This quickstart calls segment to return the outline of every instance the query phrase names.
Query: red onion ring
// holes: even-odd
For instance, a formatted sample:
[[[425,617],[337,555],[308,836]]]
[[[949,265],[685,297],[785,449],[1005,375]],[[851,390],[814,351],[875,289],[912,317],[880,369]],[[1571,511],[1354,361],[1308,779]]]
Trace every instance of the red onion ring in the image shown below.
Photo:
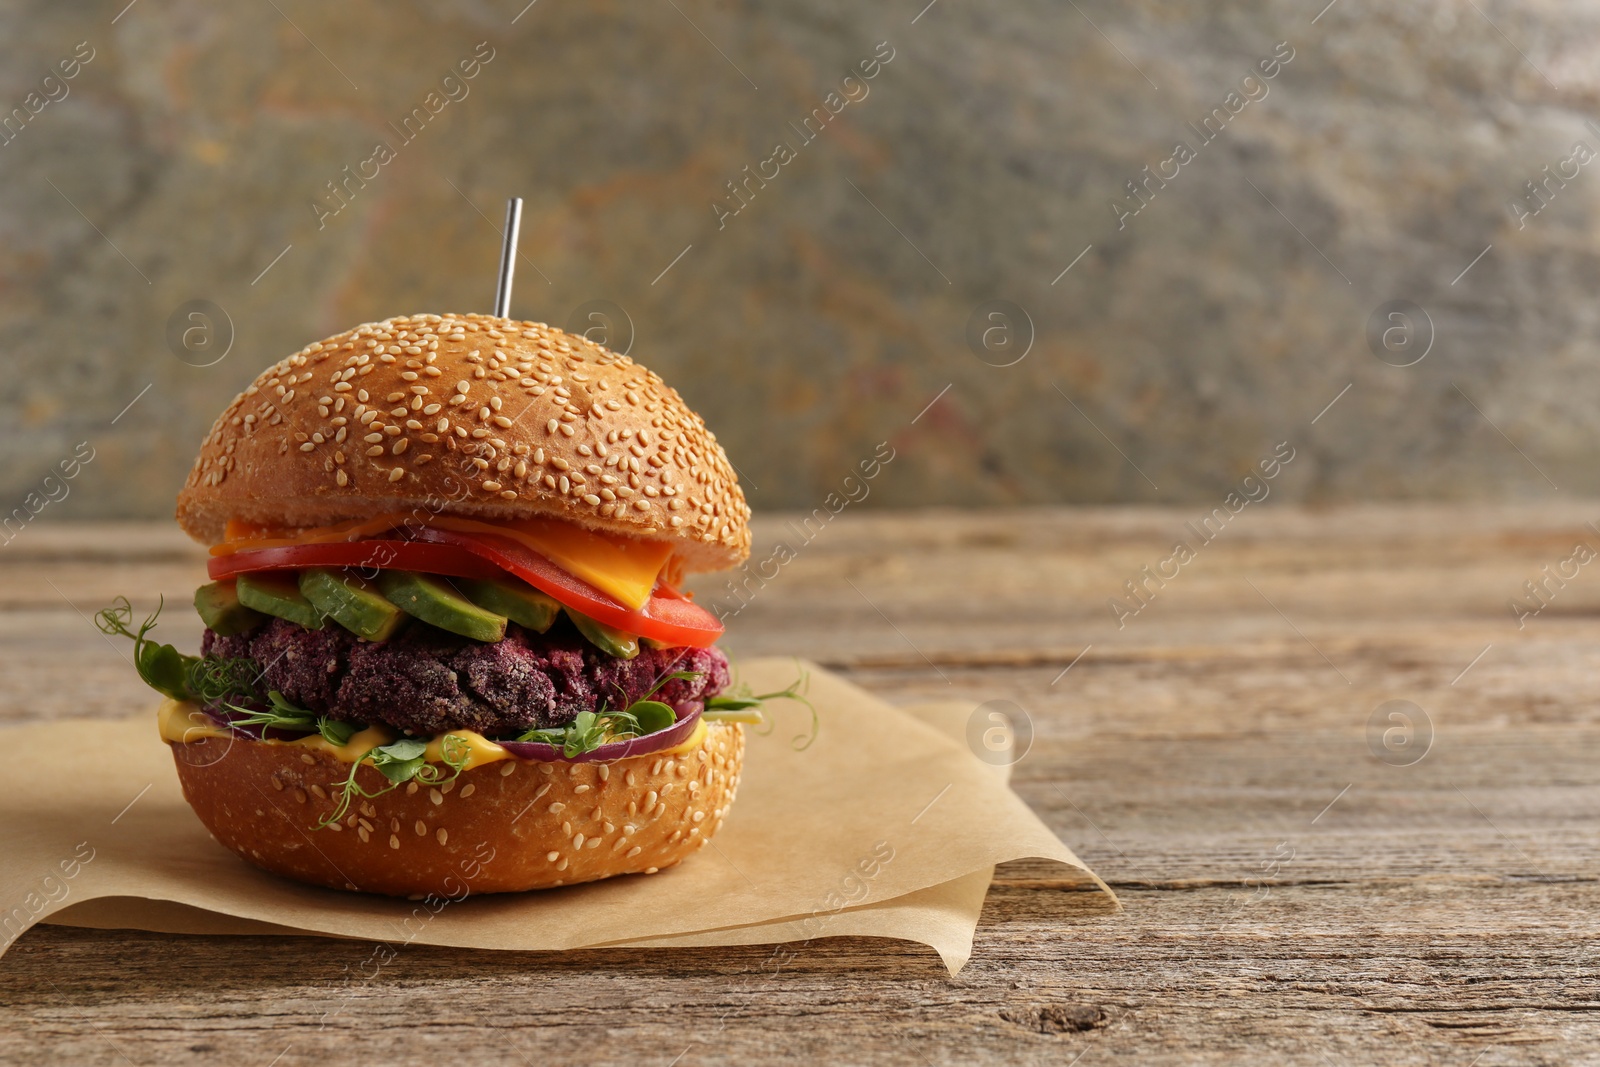
[[[498,740],[493,741],[519,759],[536,762],[567,763],[606,762],[647,754],[677,746],[687,740],[700,720],[702,706],[699,701],[676,707],[681,717],[671,726],[647,735],[604,744],[593,750],[571,757],[565,756],[562,746],[537,742]],[[249,725],[238,722],[245,714],[220,707],[205,707],[204,712],[213,722],[239,736],[253,740],[291,740],[313,735],[316,731],[302,733],[257,725]]]
[[[648,754],[679,745],[689,738],[701,718],[700,709],[696,708],[669,727],[644,736],[604,744],[593,750],[571,757],[565,757],[562,746],[536,742],[514,741],[499,741],[495,742],[519,759],[542,762],[565,762],[569,763],[606,762]]]

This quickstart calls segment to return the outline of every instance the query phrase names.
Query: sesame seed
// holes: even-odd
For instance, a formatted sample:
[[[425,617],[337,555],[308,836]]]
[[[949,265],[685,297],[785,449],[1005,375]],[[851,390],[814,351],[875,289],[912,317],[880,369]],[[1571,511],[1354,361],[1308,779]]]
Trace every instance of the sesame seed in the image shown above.
[[[475,790],[475,785],[471,784],[467,784],[462,789],[460,795],[463,799],[471,795]]]
[[[427,835],[427,828],[425,823],[421,820],[417,820],[414,825],[414,830],[417,836],[421,837]]]
[[[430,790],[430,800],[435,805],[442,805],[443,801],[443,794],[436,788]]]
[[[446,829],[441,827],[436,832],[436,839],[441,846],[445,845],[447,842],[448,834]]]
[[[573,847],[576,849],[581,849],[584,845],[586,838],[582,832],[576,834],[573,840]]]
[[[639,846],[635,846],[630,849],[626,855],[630,858],[637,856],[642,852],[642,848]],[[653,873],[653,868],[650,873]]]
[[[552,851],[547,854],[547,861],[554,862],[561,857],[559,851]]]
[[[609,781],[610,767],[602,763],[597,768],[597,773],[601,781]]]
[[[565,804],[561,802],[552,802],[547,809],[551,814],[558,814],[565,809]]]
[[[400,840],[397,834],[391,834],[389,838],[389,846],[393,849],[399,849],[400,845]]]
[[[284,783],[276,777],[271,778],[273,787],[280,792],[286,789]]]
[[[365,843],[370,841],[370,832],[364,827],[358,830],[358,835],[360,840]]]
[[[574,787],[574,794],[580,794],[589,790],[590,786],[587,784],[581,784]]]

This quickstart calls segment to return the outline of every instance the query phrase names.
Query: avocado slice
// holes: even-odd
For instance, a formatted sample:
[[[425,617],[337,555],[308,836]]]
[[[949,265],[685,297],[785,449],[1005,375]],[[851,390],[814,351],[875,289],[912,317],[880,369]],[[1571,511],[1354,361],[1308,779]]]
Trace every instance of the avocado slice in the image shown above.
[[[231,636],[246,632],[264,622],[268,616],[240,603],[234,580],[226,580],[207,584],[197,589],[194,599],[195,608],[209,629],[221,636]]]
[[[302,595],[319,611],[353,633],[369,641],[382,641],[392,636],[405,619],[405,613],[385,598],[372,584],[357,576],[343,574],[328,568],[310,568],[300,573],[298,587]]]
[[[463,597],[440,578],[406,571],[384,570],[379,572],[377,582],[384,595],[404,612],[441,629],[476,640],[493,643],[504,639],[508,618],[482,608]]]
[[[566,613],[583,636],[603,652],[620,659],[633,659],[639,654],[640,646],[638,637],[603,624],[570,608],[565,608]]]
[[[322,629],[324,616],[300,593],[294,572],[257,572],[238,576],[236,583],[238,601],[248,608],[287,620],[308,629],[317,630]]]
[[[471,601],[480,607],[492,612],[503,615],[527,629],[540,633],[547,632],[560,612],[562,605],[546,594],[521,580],[463,579],[458,581],[457,587]]]

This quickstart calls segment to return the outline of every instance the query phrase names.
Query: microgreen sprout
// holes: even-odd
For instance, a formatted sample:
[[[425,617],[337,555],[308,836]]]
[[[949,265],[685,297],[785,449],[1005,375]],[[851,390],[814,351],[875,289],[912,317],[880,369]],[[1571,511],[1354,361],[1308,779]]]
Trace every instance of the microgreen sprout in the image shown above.
[[[804,751],[816,740],[820,727],[820,719],[816,707],[804,696],[809,687],[809,674],[801,669],[797,679],[783,690],[762,694],[752,694],[748,685],[739,686],[733,691],[706,699],[703,717],[710,721],[728,721],[752,724],[769,723],[766,733],[770,733],[772,726],[765,713],[765,702],[788,698],[803,704],[811,713],[811,729],[809,734],[800,734],[791,739],[791,746],[797,751]]]
[[[437,786],[452,781],[461,774],[470,755],[470,749],[465,741],[453,734],[445,734],[441,743],[442,766],[427,762],[426,757],[427,742],[413,738],[404,738],[370,749],[359,759],[352,763],[347,778],[340,788],[335,809],[318,821],[317,829],[331,825],[344,817],[355,798],[372,799],[385,794],[414,779],[424,785]],[[388,781],[388,785],[370,792],[357,781],[358,771],[363,764],[370,764]]]

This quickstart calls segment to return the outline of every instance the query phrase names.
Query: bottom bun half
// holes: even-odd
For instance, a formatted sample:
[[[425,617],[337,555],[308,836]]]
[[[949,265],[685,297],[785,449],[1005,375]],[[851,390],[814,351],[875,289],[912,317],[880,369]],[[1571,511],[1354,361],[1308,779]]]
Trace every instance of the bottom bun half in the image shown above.
[[[355,798],[340,822],[318,829],[318,824],[333,812],[350,764],[297,746],[216,737],[171,745],[184,796],[215,839],[256,867],[303,882],[339,889],[403,896],[512,892],[574,884],[630,873],[652,873],[675,864],[703,846],[718,831],[738,785],[744,747],[742,726],[710,722],[698,747],[687,751],[641,755],[607,763],[556,764],[508,759],[477,766],[436,787],[412,781],[373,798]],[[376,769],[362,765],[356,781],[370,794],[389,784]]]

